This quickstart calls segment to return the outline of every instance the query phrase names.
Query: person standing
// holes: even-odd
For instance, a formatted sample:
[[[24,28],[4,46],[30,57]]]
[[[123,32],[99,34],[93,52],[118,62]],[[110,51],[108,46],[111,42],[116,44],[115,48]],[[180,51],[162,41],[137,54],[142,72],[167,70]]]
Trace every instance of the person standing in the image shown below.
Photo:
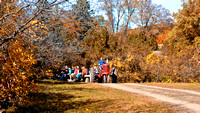
[[[108,58],[108,57],[107,55],[106,61],[107,65],[109,61]]]
[[[112,79],[112,83],[117,83],[117,71],[115,66],[114,64],[111,72]]]
[[[101,56],[99,63],[98,61],[99,69],[101,70],[103,69],[101,69],[103,64],[105,64],[105,62]]]

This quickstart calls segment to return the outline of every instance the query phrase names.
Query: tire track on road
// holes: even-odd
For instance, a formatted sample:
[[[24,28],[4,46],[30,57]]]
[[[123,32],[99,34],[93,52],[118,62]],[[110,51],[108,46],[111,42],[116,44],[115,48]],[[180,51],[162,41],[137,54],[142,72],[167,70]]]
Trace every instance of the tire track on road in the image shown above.
[[[200,92],[196,91],[186,90],[170,88],[166,88],[155,86],[142,85],[138,84],[130,83],[125,83],[121,84],[100,84],[100,85],[117,89],[129,92],[134,93],[145,96],[153,98],[157,100],[169,103],[180,107],[181,108],[186,109],[191,113],[200,113]]]

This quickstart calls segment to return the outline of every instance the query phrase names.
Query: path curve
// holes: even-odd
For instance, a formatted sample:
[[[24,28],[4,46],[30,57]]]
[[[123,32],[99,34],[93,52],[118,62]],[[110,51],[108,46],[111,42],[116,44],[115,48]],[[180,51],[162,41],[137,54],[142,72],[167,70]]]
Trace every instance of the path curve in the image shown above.
[[[187,90],[170,88],[166,88],[155,86],[143,85],[131,83],[125,83],[113,84],[110,83],[106,84],[100,84],[100,85],[117,89],[129,92],[134,93],[145,96],[153,98],[158,100],[161,101],[169,103],[173,105],[175,105],[183,109],[187,110],[187,112],[194,113],[200,113],[200,92],[198,91]]]

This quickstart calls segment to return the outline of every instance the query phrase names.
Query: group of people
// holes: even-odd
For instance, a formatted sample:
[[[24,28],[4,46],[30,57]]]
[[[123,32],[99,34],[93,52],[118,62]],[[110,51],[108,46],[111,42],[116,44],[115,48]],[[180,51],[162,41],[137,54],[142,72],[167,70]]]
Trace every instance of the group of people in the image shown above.
[[[84,76],[89,74],[89,69],[88,69],[83,66],[82,68],[79,68],[79,66],[74,67],[73,65],[72,68],[67,67],[69,66],[64,66],[64,68],[65,69],[61,70],[61,73],[57,73],[56,75],[56,79],[58,79],[64,81],[74,81],[78,80],[79,81],[84,79]]]
[[[85,81],[84,78],[85,75],[90,75],[90,69],[88,69],[84,66],[81,68],[79,68],[79,66],[74,67],[73,65],[72,68],[67,67],[69,66],[64,66],[60,73],[58,73],[60,72],[56,73],[55,77],[57,80],[68,81],[81,81],[81,80]],[[99,63],[98,61],[99,69],[98,68],[95,64],[94,67],[94,72],[95,76],[99,74],[100,71],[102,71],[102,65],[109,62],[108,61],[107,59],[106,63],[101,57]],[[117,72],[115,67],[114,65],[111,71],[112,81],[114,83],[118,82],[117,81]]]
[[[115,66],[114,64],[111,70],[112,82],[113,83],[117,83],[117,71]],[[102,70],[102,65],[108,63],[108,59],[107,58],[106,63],[101,57],[99,63],[98,61],[99,69]]]

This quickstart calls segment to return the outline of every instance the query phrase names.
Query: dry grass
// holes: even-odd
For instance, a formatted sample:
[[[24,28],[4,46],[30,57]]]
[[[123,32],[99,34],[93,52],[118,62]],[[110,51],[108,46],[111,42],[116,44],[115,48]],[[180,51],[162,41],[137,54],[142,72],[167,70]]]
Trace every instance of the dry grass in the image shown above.
[[[106,88],[102,86],[95,84],[73,83],[69,83],[49,80],[46,80],[41,83],[39,83],[40,88],[38,92],[32,92],[27,98],[29,99],[26,104],[24,104],[15,108],[15,112],[35,112],[33,113],[42,112],[70,112],[68,113],[75,112],[124,112],[138,113],[143,112],[153,113],[157,112],[162,113],[170,113],[179,112],[172,107],[172,106],[158,102],[149,98],[121,91],[110,88]]]
[[[164,87],[171,88],[184,89],[193,90],[200,91],[200,83],[141,83],[145,85],[150,85]]]

